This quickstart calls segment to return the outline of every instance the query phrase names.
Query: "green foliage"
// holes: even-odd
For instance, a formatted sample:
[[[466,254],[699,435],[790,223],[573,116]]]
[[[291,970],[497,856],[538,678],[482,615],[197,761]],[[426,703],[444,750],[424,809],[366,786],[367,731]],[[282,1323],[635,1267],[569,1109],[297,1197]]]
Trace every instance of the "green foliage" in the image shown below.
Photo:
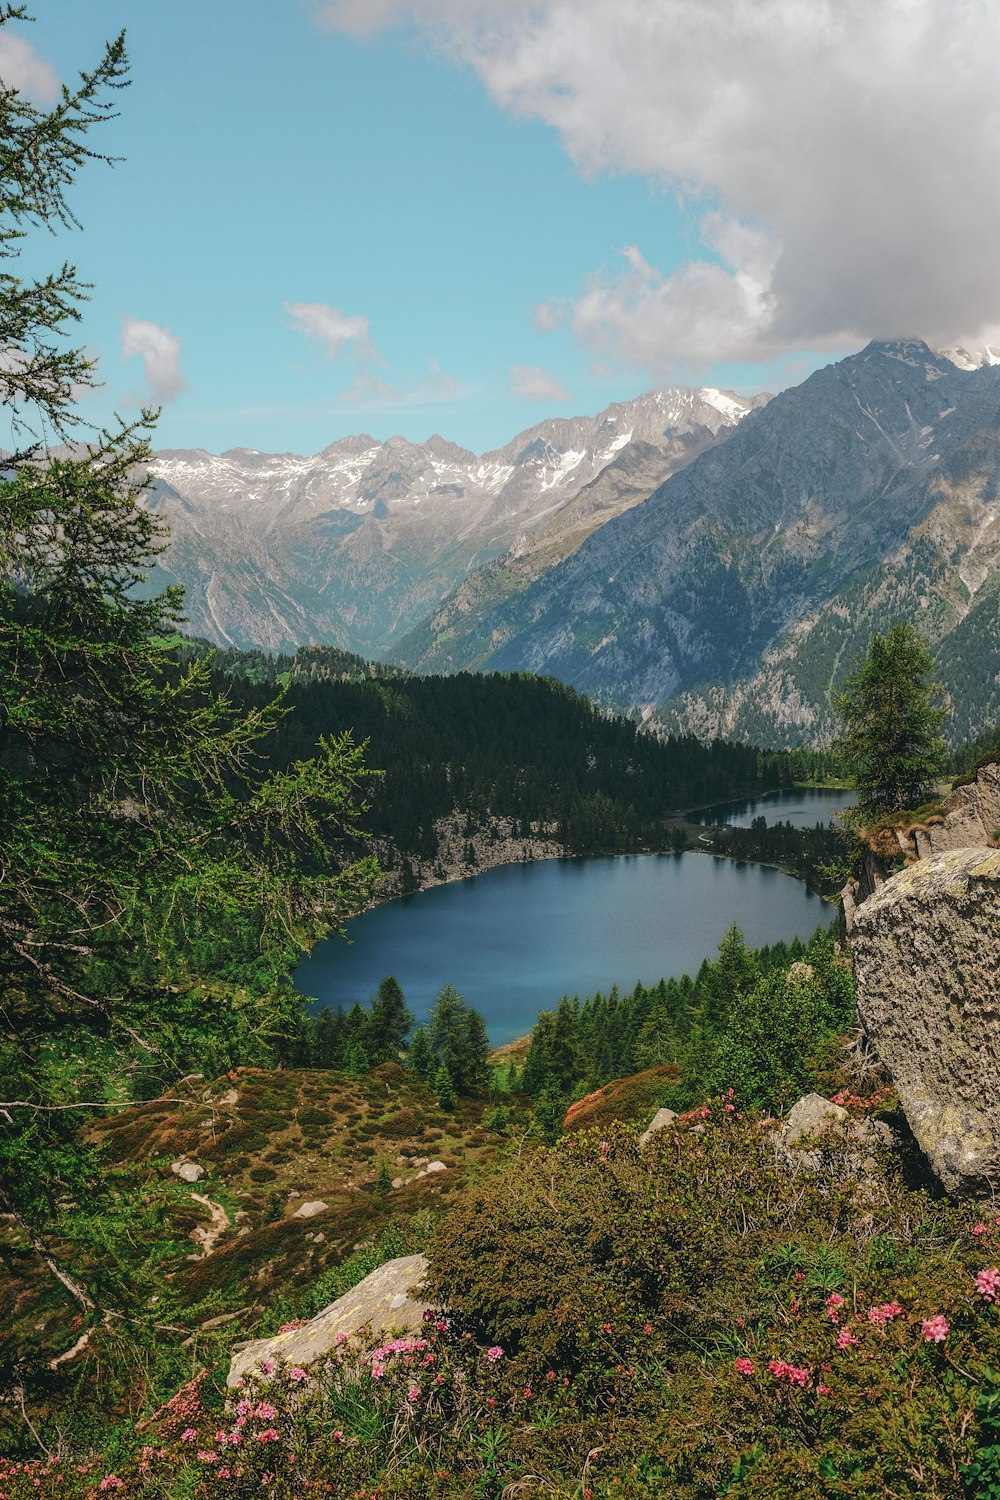
[[[451,1110],[455,1107],[456,1099],[456,1093],[454,1083],[448,1066],[442,1061],[438,1066],[435,1073],[433,1083],[433,1090],[441,1107],[446,1110]]]
[[[629,719],[609,715],[564,684],[526,674],[469,674],[423,678],[333,652],[325,666],[326,648],[301,648],[295,657],[266,658],[260,653],[219,652],[215,658],[216,688],[226,687],[246,705],[265,702],[269,688],[290,673],[288,702],[295,712],[276,729],[267,748],[277,766],[302,756],[329,724],[351,724],[358,739],[368,742],[370,760],[386,772],[371,822],[373,834],[391,843],[401,871],[408,857],[433,859],[439,850],[435,822],[457,810],[466,814],[465,837],[488,829],[492,819],[508,819],[517,835],[556,836],[576,853],[668,846],[664,820],[673,809],[711,804],[751,792],[831,779],[841,768],[828,751],[763,752],[753,747],[716,741],[707,746],[689,734],[655,738]],[[181,662],[203,654],[207,647],[188,642],[178,651]]]
[[[428,1043],[437,1065],[434,1087],[436,1092],[442,1068],[446,1071],[452,1086],[458,1094],[471,1094],[485,1089],[489,1080],[488,1058],[490,1047],[483,1019],[472,1007],[468,1006],[453,985],[444,985],[436,998],[429,1014],[426,1030]]]
[[[885,636],[873,635],[866,657],[844,683],[842,691],[834,697],[834,705],[844,724],[844,735],[839,748],[858,788],[858,810],[861,818],[870,819],[915,808],[927,800],[945,766],[945,745],[938,732],[947,712],[933,703],[941,688],[926,681],[934,665],[929,650],[911,625],[899,622]]]
[[[539,1102],[545,1094],[543,1130],[551,1137],[557,1104],[588,1093],[610,1082],[658,1065],[678,1065],[681,1081],[664,1090],[664,1101],[678,1109],[699,1103],[708,1095],[734,1088],[742,1105],[778,1109],[798,1095],[825,1082],[827,1046],[856,1023],[854,988],[849,962],[830,933],[819,931],[806,947],[796,940],[751,952],[735,925],[724,935],[716,961],[705,961],[696,977],[664,980],[651,988],[638,984],[630,994],[596,994],[582,1002],[563,997],[555,1011],[538,1016],[520,1085]]]
[[[73,1299],[88,1333],[109,1323],[150,1334],[152,1286],[141,1276],[130,1278],[110,1225],[126,1234],[106,1172],[77,1132],[96,1109],[160,1092],[171,1080],[199,1070],[218,1073],[238,1063],[272,1065],[297,1026],[302,1007],[287,978],[302,951],[366,903],[377,876],[375,861],[360,852],[367,768],[348,734],[321,735],[305,755],[268,767],[262,748],[288,711],[279,693],[240,703],[213,685],[213,666],[204,654],[179,664],[175,645],[183,604],[177,589],[151,596],[145,582],[166,540],[141,478],[153,416],[144,412],[138,422],[58,453],[30,447],[7,453],[0,485],[0,1207],[49,1286]],[[0,147],[5,185],[0,208],[0,339],[6,370],[0,399],[13,435],[67,436],[76,422],[71,403],[77,386],[93,383],[90,358],[61,344],[85,290],[70,266],[41,279],[20,279],[15,265],[26,229],[73,227],[66,194],[79,167],[94,156],[88,135],[108,114],[127,67],[121,36],[48,114],[6,87],[0,90]],[[57,1226],[69,1203],[81,1206],[70,1244],[84,1248],[83,1267],[62,1265]],[[0,28],[25,15],[21,6],[0,6]],[[37,1376],[28,1359],[17,1370],[21,1382]]]
[[[371,1013],[367,1028],[369,1058],[374,1066],[382,1062],[397,1060],[405,1044],[405,1040],[413,1024],[413,1017],[407,1008],[402,989],[395,977],[387,976],[380,983],[377,995],[371,1000]]]

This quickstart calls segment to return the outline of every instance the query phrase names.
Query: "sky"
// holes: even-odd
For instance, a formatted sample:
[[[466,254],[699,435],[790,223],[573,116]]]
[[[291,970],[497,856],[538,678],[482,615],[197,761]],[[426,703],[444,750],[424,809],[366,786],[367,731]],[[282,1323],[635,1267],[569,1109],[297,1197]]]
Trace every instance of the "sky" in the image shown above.
[[[31,237],[24,269],[44,270],[68,256],[94,288],[75,336],[98,362],[103,388],[82,398],[81,410],[97,423],[150,402],[162,407],[155,446],[314,452],[350,432],[423,440],[434,432],[481,453],[547,416],[587,413],[661,385],[706,383],[746,392],[781,389],[875,337],[923,336],[936,346],[993,341],[1000,320],[1000,7],[988,0],[270,0],[35,0],[36,21],[0,30],[0,78],[43,103],[98,59],[104,41],[126,27],[132,82],[93,145],[121,162],[86,164],[69,196],[80,231]]]

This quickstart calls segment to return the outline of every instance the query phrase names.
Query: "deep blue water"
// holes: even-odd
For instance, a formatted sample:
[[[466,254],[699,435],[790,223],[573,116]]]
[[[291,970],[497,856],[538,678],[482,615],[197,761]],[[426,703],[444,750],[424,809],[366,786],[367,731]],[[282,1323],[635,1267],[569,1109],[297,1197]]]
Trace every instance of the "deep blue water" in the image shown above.
[[[564,993],[583,996],[616,983],[623,989],[696,970],[704,958],[713,955],[725,930],[736,921],[752,946],[809,934],[832,919],[833,910],[792,877],[771,869],[691,853],[556,860],[500,868],[381,905],[346,925],[351,944],[335,939],[320,943],[294,976],[300,991],[328,1006],[366,1001],[386,974],[398,978],[411,1008],[420,1020],[443,985],[451,982],[483,1016],[495,1046],[528,1032],[540,1010],[553,1007]]]
[[[755,817],[764,816],[768,823],[789,822],[795,827],[813,827],[817,823],[829,823],[833,813],[854,805],[856,798],[856,791],[828,788],[800,788],[792,792],[763,794],[751,799],[717,804],[700,809],[688,815],[691,822],[742,827],[749,827]]]

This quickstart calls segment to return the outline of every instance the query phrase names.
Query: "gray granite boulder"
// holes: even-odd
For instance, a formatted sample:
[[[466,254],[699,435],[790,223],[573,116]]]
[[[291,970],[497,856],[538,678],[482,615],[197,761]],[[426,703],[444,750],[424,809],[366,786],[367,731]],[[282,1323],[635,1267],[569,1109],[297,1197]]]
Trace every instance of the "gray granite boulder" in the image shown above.
[[[808,1140],[832,1126],[845,1126],[850,1118],[846,1110],[820,1095],[813,1093],[802,1098],[793,1106],[780,1130],[782,1144],[792,1146]]]
[[[205,1174],[205,1169],[197,1163],[184,1159],[180,1159],[171,1163],[171,1172],[178,1176],[181,1180],[191,1184],[198,1182]]]
[[[1000,852],[979,847],[948,852],[907,867],[887,880],[855,913],[852,943],[860,1020],[893,1081],[917,1143],[946,1190],[956,1194],[986,1194],[1000,1182]]]
[[[301,1204],[296,1210],[293,1217],[297,1219],[307,1219],[312,1218],[328,1210],[328,1204],[322,1200],[311,1200]]]
[[[375,1342],[388,1332],[415,1333],[423,1328],[425,1303],[413,1298],[429,1269],[425,1256],[417,1254],[398,1258],[383,1265],[301,1327],[237,1347],[232,1356],[227,1382],[231,1388],[243,1377],[259,1370],[267,1360],[305,1368],[321,1359],[345,1341],[343,1335],[356,1342],[359,1334],[367,1329]]]
[[[646,1129],[639,1137],[640,1145],[644,1144],[655,1134],[661,1130],[670,1127],[677,1118],[677,1113],[669,1108],[660,1108],[653,1117]]]

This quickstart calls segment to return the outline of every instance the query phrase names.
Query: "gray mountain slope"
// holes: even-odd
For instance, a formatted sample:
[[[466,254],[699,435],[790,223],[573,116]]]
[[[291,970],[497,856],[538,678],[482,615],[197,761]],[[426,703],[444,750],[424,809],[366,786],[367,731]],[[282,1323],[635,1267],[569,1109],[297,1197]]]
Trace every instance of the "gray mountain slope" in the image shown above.
[[[172,546],[161,558],[151,586],[177,581],[185,586],[190,629],[220,643],[277,648],[322,641],[371,656],[384,654],[476,568],[540,532],[608,466],[621,461],[634,443],[648,449],[645,493],[688,457],[760,402],[709,389],[655,392],[610,407],[596,416],[548,420],[519,435],[499,450],[478,457],[436,435],[421,445],[397,436],[382,444],[365,435],[344,438],[312,457],[237,449],[216,456],[199,449],[159,452],[149,464],[154,480],[147,503],[169,523]],[[599,509],[586,517],[574,514],[568,528],[583,534],[641,496],[626,486],[617,501],[609,486]],[[561,555],[554,532],[547,543],[551,558]],[[684,443],[687,434],[700,434],[693,447]]]
[[[990,620],[990,589],[1000,564],[997,433],[1000,428],[1000,367],[961,369],[917,340],[872,344],[858,354],[824,369],[747,417],[726,441],[704,453],[639,504],[601,527],[568,557],[475,621],[483,668],[548,672],[603,700],[706,733],[742,734],[779,743],[824,738],[830,730],[829,689],[876,629],[900,617],[917,618],[940,651],[967,619],[965,652],[976,649],[975,616]],[[961,722],[969,725],[990,712],[987,693],[974,711],[962,687]]]

